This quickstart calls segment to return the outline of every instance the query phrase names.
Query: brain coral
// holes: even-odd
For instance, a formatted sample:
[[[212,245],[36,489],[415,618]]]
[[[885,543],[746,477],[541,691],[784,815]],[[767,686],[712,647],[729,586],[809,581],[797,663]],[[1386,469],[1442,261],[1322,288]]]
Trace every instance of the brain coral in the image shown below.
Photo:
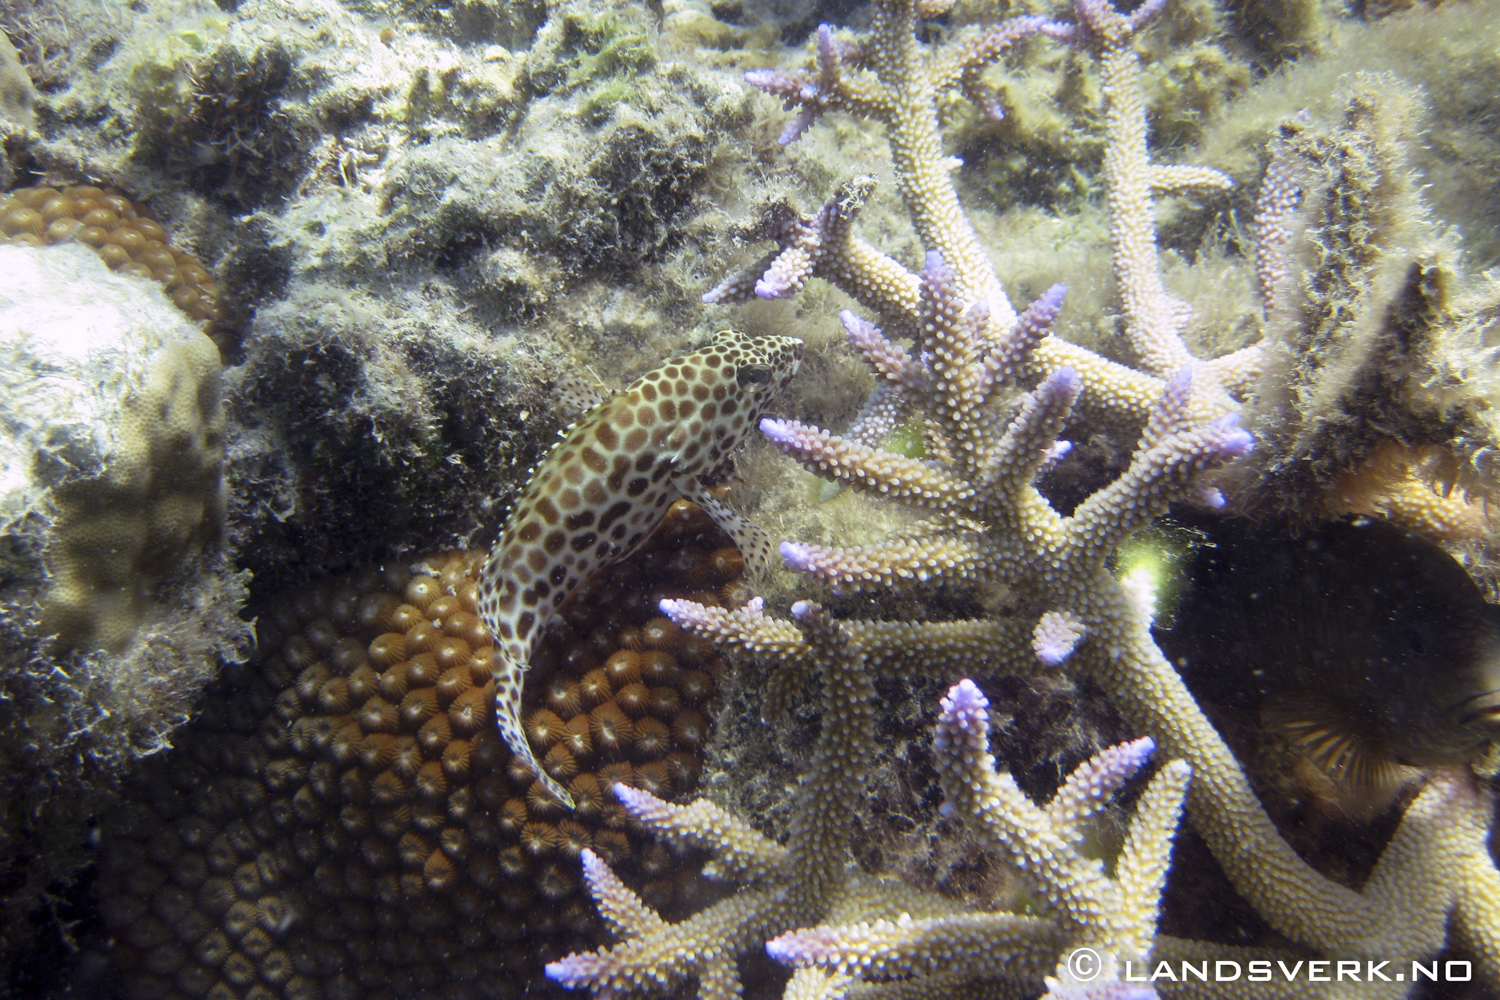
[[[564,814],[513,761],[494,731],[491,639],[474,612],[481,552],[451,552],[394,564],[310,587],[259,616],[259,653],[178,739],[179,750],[147,766],[120,813],[102,823],[101,906],[131,998],[508,997],[526,992],[547,957],[592,944],[596,916],[580,885],[578,856],[586,846],[620,864],[645,897],[670,909],[693,884],[692,873],[632,827],[606,788],[618,780],[674,798],[697,784],[719,664],[711,645],[686,637],[656,612],[659,599],[679,593],[718,603],[714,587],[732,586],[741,566],[712,522],[685,501],[673,508],[644,552],[603,572],[567,606],[533,661],[524,715],[535,755],[575,795],[578,811]]]

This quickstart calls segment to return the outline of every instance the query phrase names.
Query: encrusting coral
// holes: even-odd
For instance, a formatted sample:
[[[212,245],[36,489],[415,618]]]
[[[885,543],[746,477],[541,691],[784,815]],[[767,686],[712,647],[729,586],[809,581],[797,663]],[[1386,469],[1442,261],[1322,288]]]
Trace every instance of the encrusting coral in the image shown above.
[[[1150,635],[1156,595],[1151,582],[1112,573],[1119,543],[1178,501],[1225,507],[1213,473],[1255,451],[1262,464],[1293,454],[1273,435],[1263,448],[1237,423],[1249,395],[1270,397],[1282,355],[1310,347],[1285,333],[1214,359],[1198,359],[1182,338],[1191,310],[1162,288],[1155,244],[1156,194],[1224,185],[1212,169],[1152,164],[1133,38],[1163,6],[1153,1],[1123,15],[1103,0],[1076,0],[1077,24],[1017,17],[985,31],[957,32],[947,44],[918,41],[920,22],[947,4],[884,0],[876,4],[870,30],[851,42],[822,27],[816,39],[816,72],[749,74],[800,112],[782,138],[792,141],[828,110],[875,118],[885,126],[907,211],[929,249],[922,274],[914,274],[857,237],[851,227],[870,183],[849,181],[814,217],[786,224],[778,249],[705,296],[710,302],[780,297],[824,277],[881,317],[877,325],[846,311],[848,339],[882,381],[864,413],[845,437],[792,421],[763,421],[762,429],[774,444],[822,478],[903,502],[929,517],[884,541],[852,548],[784,542],[788,566],[844,592],[898,587],[914,581],[1010,594],[1008,614],[990,620],[892,625],[830,622],[804,604],[793,611],[803,627],[765,617],[757,603],[735,612],[670,601],[664,607],[679,623],[781,664],[767,692],[767,711],[818,670],[823,675],[823,732],[799,792],[785,849],[709,803],[663,808],[630,791],[619,793],[634,814],[663,836],[710,847],[719,872],[748,883],[737,895],[681,924],[667,924],[613,882],[600,863],[586,864],[593,894],[624,939],[593,954],[577,954],[549,967],[550,976],[609,996],[698,974],[700,996],[723,998],[738,986],[725,970],[732,953],[746,953],[789,922],[804,926],[767,948],[786,961],[827,967],[816,979],[798,973],[787,996],[945,996],[976,978],[1015,975],[1032,991],[1069,947],[1085,942],[1099,949],[1101,975],[1085,983],[1063,966],[1048,985],[1054,997],[1152,996],[1158,984],[1189,996],[1405,995],[1414,979],[1391,980],[1378,963],[1400,966],[1440,953],[1449,941],[1449,922],[1491,984],[1500,983],[1500,879],[1486,845],[1494,802],[1464,766],[1434,770],[1409,806],[1362,889],[1320,875],[1282,838],[1241,769]],[[960,657],[997,673],[1035,672],[1041,664],[1090,679],[1169,762],[1140,804],[1112,883],[1048,839],[1067,837],[982,762],[985,753],[982,703],[976,690],[960,685],[938,726],[938,767],[950,806],[1040,881],[1048,910],[1060,914],[1048,935],[1001,913],[957,914],[956,906],[888,881],[871,900],[867,878],[848,867],[846,835],[828,814],[848,807],[871,750],[865,730],[850,727],[867,710],[867,674],[892,662],[937,676]],[[1123,329],[1142,372],[1106,360],[1047,334],[1063,298],[1055,287],[1018,316],[961,208],[942,152],[937,99],[947,89],[985,100],[980,71],[1020,38],[1037,34],[1084,47],[1098,59],[1105,84],[1111,236]],[[1311,952],[1377,967],[1355,987],[1313,981],[1149,984],[1114,979],[1123,962],[1187,957],[1243,960],[1271,953],[1159,938],[1152,944],[1157,893],[1189,766],[1188,816],[1241,896],[1279,933]],[[1067,450],[1064,428],[1078,425],[1140,435],[1125,471],[1064,515],[1033,484]],[[1259,260],[1277,311],[1317,296],[1317,283],[1282,285],[1274,244]],[[925,462],[878,445],[897,426],[919,417],[925,423]],[[1431,443],[1464,460],[1483,453],[1494,434],[1471,421],[1471,436]],[[1317,327],[1318,335],[1348,351],[1385,328]],[[1120,748],[1094,760],[1093,774],[1126,766],[1134,751]],[[937,933],[938,920],[967,918],[967,930]],[[826,838],[821,852],[798,840],[809,828]],[[1343,280],[1361,282],[1360,261],[1344,261]],[[914,943],[930,930],[943,944],[926,950]],[[1417,389],[1422,379],[1408,370],[1399,388]]]
[[[194,256],[170,244],[165,229],[140,207],[116,191],[89,186],[48,187],[42,186],[12,190],[0,197],[0,242],[30,246],[55,245],[75,240],[94,249],[112,270],[160,282],[170,299],[218,344],[224,313],[219,285]]]
[[[735,587],[741,565],[729,541],[698,508],[678,502],[641,552],[591,579],[566,606],[538,647],[524,715],[531,750],[575,799],[571,813],[561,808],[501,742],[494,723],[494,646],[476,611],[483,551],[440,553],[313,585],[263,610],[257,656],[232,673],[203,716],[177,735],[178,753],[148,762],[121,807],[102,822],[99,894],[127,995],[162,1000],[191,997],[505,997],[521,995],[538,959],[591,941],[597,923],[579,885],[577,858],[586,851],[610,859],[653,905],[673,910],[697,895],[691,871],[638,832],[606,789],[618,782],[668,800],[697,785],[721,663],[711,644],[671,626],[655,607],[665,597],[715,603],[717,589]]]

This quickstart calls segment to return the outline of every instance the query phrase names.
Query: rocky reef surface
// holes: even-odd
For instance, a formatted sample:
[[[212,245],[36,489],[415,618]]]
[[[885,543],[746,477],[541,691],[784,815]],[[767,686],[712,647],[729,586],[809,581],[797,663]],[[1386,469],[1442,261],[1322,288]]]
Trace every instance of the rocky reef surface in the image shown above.
[[[296,854],[297,837],[350,805],[314,760],[334,743],[266,743],[214,784],[225,747],[305,715],[351,713],[335,696],[356,665],[310,680],[249,640],[247,618],[373,565],[402,593],[420,553],[487,546],[585,383],[609,390],[724,326],[803,337],[807,361],[778,413],[945,476],[933,489],[986,489],[937,385],[963,366],[929,369],[939,285],[950,284],[956,314],[985,302],[976,357],[1009,341],[1010,309],[1065,283],[1066,296],[996,368],[982,450],[1066,367],[1082,378],[1041,484],[1046,503],[1068,515],[1136,467],[1160,398],[1182,366],[1195,369],[1193,401],[1174,434],[1235,413],[1255,443],[1198,456],[1218,473],[1163,489],[1184,503],[1217,493],[1231,512],[1295,528],[1351,513],[1390,519],[1446,548],[1493,597],[1498,567],[1486,507],[1500,492],[1494,419],[1500,252],[1497,27],[1482,3],[1169,0],[1123,42],[1084,39],[1079,4],[694,2],[439,0],[12,0],[0,9],[0,195],[75,185],[121,193],[159,227],[143,236],[189,251],[216,288],[213,315],[170,316],[176,287],[105,269],[42,214],[0,213],[2,384],[32,383],[37,318],[84,300],[116,303],[123,345],[68,378],[141,387],[67,432],[114,444],[48,468],[47,407],[7,390],[0,537],[0,898],[0,972],[16,995],[113,988],[139,996],[378,995],[381,969],[407,968],[408,990],[493,996],[529,933],[585,949],[603,941],[575,881],[623,899],[556,836],[523,861],[572,910],[535,930],[479,896],[518,874],[443,874],[471,846],[420,825],[417,762],[387,803],[350,800],[393,833],[378,865],[341,840]],[[957,771],[931,750],[939,697],[964,649],[987,696],[992,748],[1031,803],[1109,746],[1144,735],[1199,770],[1209,758],[1172,728],[1187,716],[1110,696],[1107,670],[1037,671],[1030,635],[1040,616],[1087,663],[1102,629],[1032,580],[993,571],[1008,502],[961,500],[937,510],[939,538],[888,497],[915,474],[782,432],[722,471],[730,503],[794,550],[793,569],[753,581],[774,610],[816,596],[840,620],[1001,621],[1017,635],[924,640],[909,670],[874,669],[874,748],[840,801],[858,828],[805,867],[795,925],[718,928],[746,952],[745,991],[780,989],[764,940],[823,919],[844,861],[969,906],[1062,906],[1063,889],[1021,885],[990,831],[967,837],[938,808]],[[705,797],[810,850],[799,773],[834,782],[817,729],[844,717],[816,692],[841,653],[837,627],[803,615],[820,657],[739,644],[701,783],[646,783],[647,792]],[[1312,883],[1290,867],[1256,889],[1209,855],[1237,834],[1196,820],[1184,828],[1163,900],[1165,926],[1225,943],[1325,949],[1335,931],[1278,900]],[[372,921],[405,892],[435,899],[417,936],[439,942],[467,908],[488,916],[493,957],[457,968],[394,925],[377,928],[388,953],[334,957],[267,906]],[[1431,806],[1436,780],[1370,825],[1296,804],[1288,839],[1340,888],[1360,886],[1413,798]],[[936,53],[929,89],[883,103],[897,49]],[[1060,940],[1050,925],[1011,939],[1036,994]],[[149,824],[192,814],[223,829],[153,849]],[[707,546],[677,568],[650,567],[702,605]],[[1134,809],[1169,852],[1178,788]],[[854,564],[814,556],[893,538],[907,554]],[[266,803],[216,801],[251,783],[294,816],[273,833]],[[1101,805],[1100,851],[1124,838],[1130,809]],[[1134,902],[1131,948],[1154,933],[1156,896]],[[1090,551],[1099,572],[1126,573],[1114,536]],[[79,527],[105,523],[134,538],[135,557]],[[631,850],[648,851],[648,808],[634,804]],[[122,787],[155,789],[148,806],[113,811]],[[277,887],[329,867],[337,880],[288,893]],[[1472,922],[1464,954],[1500,969]],[[985,709],[966,693],[943,719],[977,720]],[[225,871],[211,871],[210,844],[238,837]],[[353,771],[387,774],[385,752],[369,747]],[[189,947],[238,932],[212,963]],[[348,886],[388,862],[394,886]],[[852,647],[878,659],[879,643],[851,625]],[[1187,786],[1190,817],[1222,806]],[[961,574],[973,537],[991,562]],[[893,946],[892,980],[920,967]],[[932,141],[915,141],[911,115],[930,116]],[[240,872],[268,852],[285,870]],[[1253,775],[1257,795],[1296,784]],[[782,949],[786,963],[817,966],[809,951]],[[853,304],[876,332],[839,318]],[[334,963],[375,963],[342,979]]]

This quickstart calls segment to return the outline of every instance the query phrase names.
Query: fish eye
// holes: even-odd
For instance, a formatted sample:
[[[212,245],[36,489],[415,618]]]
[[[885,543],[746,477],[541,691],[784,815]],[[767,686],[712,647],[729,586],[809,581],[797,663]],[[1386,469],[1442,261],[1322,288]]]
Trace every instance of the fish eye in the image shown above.
[[[769,370],[765,368],[745,365],[739,368],[736,374],[736,381],[742,388],[750,385],[768,382],[771,377]]]
[[[1426,643],[1422,634],[1417,628],[1408,627],[1403,630],[1402,637],[1409,650],[1418,655],[1423,655],[1427,652]]]

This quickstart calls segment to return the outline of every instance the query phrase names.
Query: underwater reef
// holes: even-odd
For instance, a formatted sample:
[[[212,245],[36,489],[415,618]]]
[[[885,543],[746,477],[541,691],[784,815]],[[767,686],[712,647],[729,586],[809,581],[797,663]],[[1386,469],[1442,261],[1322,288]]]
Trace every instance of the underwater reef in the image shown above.
[[[1500,27],[1483,1],[1151,0],[1144,4],[878,0],[865,4],[450,0],[11,0],[0,12],[0,335],[6,476],[0,518],[0,994],[22,996],[397,997],[693,991],[703,996],[1488,996],[1500,993],[1500,879],[1489,847],[1495,763],[1485,680],[1500,572],[1487,507],[1497,496],[1500,305]],[[579,398],[618,387],[725,328],[805,341],[803,367],[755,439],[704,484],[762,533],[744,551],[674,507],[651,547],[582,588],[527,673],[521,715],[533,755],[580,809],[561,810],[494,736],[489,636],[475,616],[473,573]],[[1447,674],[1414,698],[1462,697],[1470,713],[1422,703],[1441,755],[1395,760],[1385,800],[1360,809],[1341,773],[1379,725],[1251,708],[1214,693],[1263,683],[1197,675],[1163,649],[1214,650],[1213,626],[1173,608],[1221,526],[1247,525],[1288,547],[1363,522],[1384,525],[1467,602]],[[1141,969],[1228,961],[1390,963],[1391,981],[1137,981]],[[1414,984],[1411,963],[1472,963],[1469,984]],[[47,325],[97,338],[48,352]],[[1383,559],[1363,552],[1373,570],[1329,577],[1376,587]]]

